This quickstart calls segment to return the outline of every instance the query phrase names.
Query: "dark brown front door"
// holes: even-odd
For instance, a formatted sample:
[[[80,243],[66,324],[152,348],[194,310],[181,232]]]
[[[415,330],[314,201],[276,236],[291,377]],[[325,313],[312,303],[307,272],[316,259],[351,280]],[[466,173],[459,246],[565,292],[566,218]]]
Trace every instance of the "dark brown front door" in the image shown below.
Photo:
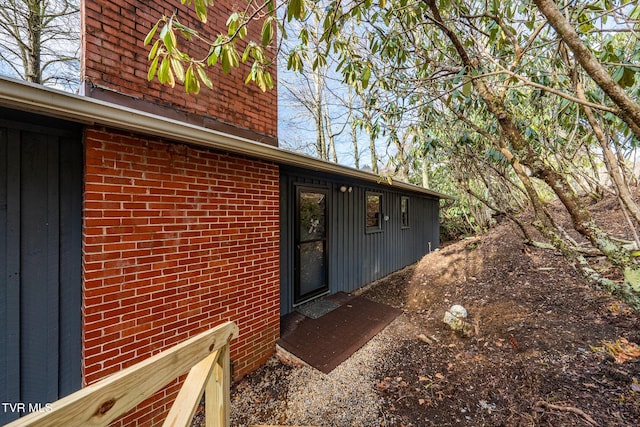
[[[296,201],[296,231],[295,235],[296,243],[296,276],[294,294],[294,304],[298,304],[327,292],[329,290],[327,276],[328,267],[327,262],[327,206],[328,190],[323,188],[298,187]]]

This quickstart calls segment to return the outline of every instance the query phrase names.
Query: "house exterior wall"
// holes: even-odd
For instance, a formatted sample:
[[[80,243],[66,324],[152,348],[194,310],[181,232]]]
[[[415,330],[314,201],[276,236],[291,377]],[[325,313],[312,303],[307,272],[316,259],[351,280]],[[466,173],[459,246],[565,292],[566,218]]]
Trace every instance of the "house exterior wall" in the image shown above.
[[[83,219],[83,380],[88,384],[145,359],[223,321],[231,320],[239,324],[240,336],[232,342],[231,351],[235,378],[261,365],[273,353],[279,334],[279,210],[278,165],[99,127],[88,127],[85,131],[85,181]],[[180,383],[174,382],[122,420],[124,425],[157,425],[175,397]]]
[[[99,127],[87,127],[85,141],[85,174],[83,248],[83,378],[85,385],[142,360],[222,321],[231,320],[239,325],[240,337],[232,342],[231,353],[235,378],[258,367],[273,353],[279,334],[279,228],[278,165],[267,162]],[[277,146],[277,90],[264,92],[244,82],[251,65],[243,64],[227,76],[219,66],[206,70],[215,87],[211,90],[204,86],[198,95],[187,94],[179,83],[173,88],[147,79],[149,46],[142,45],[146,35],[161,16],[176,13],[180,23],[197,29],[203,38],[211,40],[228,31],[225,23],[234,6],[243,7],[234,0],[219,0],[209,9],[208,22],[201,25],[191,7],[178,0],[94,0],[81,2],[82,30],[82,94],[91,97],[263,143]],[[181,382],[175,381],[120,422],[125,425],[156,425],[173,399]],[[180,47],[197,59],[206,57],[208,46],[193,47],[179,36]],[[248,38],[259,38],[260,25],[249,31]]]
[[[215,40],[218,34],[227,32],[225,22],[232,11],[231,5],[238,5],[234,0],[217,0],[209,10],[207,24],[200,24],[191,8],[179,0],[150,1],[146,0],[93,0],[82,2],[82,67],[83,89],[85,95],[122,104],[138,109],[211,128],[277,146],[277,90],[262,92],[256,85],[243,83],[252,64],[241,64],[239,68],[228,74],[223,73],[220,66],[212,67],[207,71],[214,85],[213,91],[203,86],[198,96],[186,94],[182,85],[178,84],[173,88],[159,83],[157,78],[150,82],[147,78],[149,46],[142,45],[146,35],[160,17],[164,15],[170,16],[175,10],[180,23],[194,27],[204,39]],[[180,47],[195,58],[206,58],[207,46],[197,46],[194,42],[187,48],[187,42],[179,35]],[[254,29],[250,28],[247,38],[260,39],[260,25]],[[271,70],[276,81],[275,66]]]
[[[294,225],[296,186],[328,189],[327,248],[329,293],[350,292],[415,262],[439,246],[439,199],[419,193],[396,189],[392,186],[356,180],[324,173],[315,173],[297,168],[281,166],[280,199],[282,216],[281,225],[281,315],[289,314],[294,308],[295,260]],[[382,213],[390,218],[379,232],[367,232],[365,223],[366,211],[366,195],[368,191],[382,194]],[[402,196],[409,198],[409,228],[403,228],[401,223],[400,206]],[[342,193],[339,188],[343,185],[353,188],[351,192]]]
[[[0,108],[0,403],[28,402],[36,406],[54,401],[75,391],[81,386],[80,362],[81,358],[81,267],[82,141],[81,127],[75,124]],[[0,426],[21,416],[20,411],[3,406],[0,410]]]

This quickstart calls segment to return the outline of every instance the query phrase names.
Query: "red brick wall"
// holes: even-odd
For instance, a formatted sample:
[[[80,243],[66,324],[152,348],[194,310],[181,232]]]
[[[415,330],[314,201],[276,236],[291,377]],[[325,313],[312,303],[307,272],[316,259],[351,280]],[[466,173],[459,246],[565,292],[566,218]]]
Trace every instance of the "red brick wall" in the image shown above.
[[[278,165],[102,128],[86,129],[85,147],[86,151],[83,243],[83,377],[87,384],[142,360],[226,320],[236,321],[241,335],[232,342],[231,353],[236,378],[263,363],[272,353],[279,334],[279,206]],[[146,420],[162,415],[177,389],[175,384],[146,402]]]
[[[85,85],[95,85],[155,104],[161,104],[172,109],[188,112],[273,138],[277,137],[277,93],[275,89],[263,93],[254,84],[244,84],[250,65],[242,65],[228,75],[223,73],[219,66],[210,69],[209,75],[214,83],[214,90],[203,87],[199,95],[187,95],[178,83],[175,88],[159,84],[156,78],[150,83],[147,79],[149,46],[142,46],[145,36],[159,18],[164,15],[170,16],[175,10],[179,11],[178,19],[184,24],[196,27],[203,36],[214,40],[220,32],[226,33],[225,22],[231,12],[230,4],[237,4],[241,7],[247,3],[239,0],[216,0],[209,10],[208,23],[201,25],[190,10],[178,0],[151,1],[147,0],[92,0],[83,2],[83,63],[82,72]],[[189,49],[182,48],[196,58],[204,57],[207,51],[206,47]],[[249,37],[259,40],[259,34],[249,33]],[[216,128],[238,134],[228,128]],[[272,68],[275,83],[275,67]]]

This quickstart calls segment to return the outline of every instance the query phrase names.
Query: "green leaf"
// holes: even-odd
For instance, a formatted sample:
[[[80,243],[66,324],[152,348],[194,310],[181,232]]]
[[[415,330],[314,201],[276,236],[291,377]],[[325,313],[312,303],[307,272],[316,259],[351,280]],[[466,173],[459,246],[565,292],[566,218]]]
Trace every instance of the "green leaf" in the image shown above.
[[[168,25],[165,24],[162,28],[159,35],[159,39],[165,40],[164,39],[166,36],[169,29]]]
[[[625,89],[631,87],[635,84],[635,77],[637,69],[631,67],[627,67],[621,66],[616,69],[612,76],[613,80],[617,82],[621,87]]]
[[[175,87],[175,80],[174,75],[171,69],[169,69],[167,83],[171,88]]]
[[[213,84],[211,80],[201,65],[196,67],[197,73],[200,79],[209,89],[213,89]]]
[[[624,276],[625,282],[631,286],[635,292],[640,292],[640,270],[627,267],[624,271]]]
[[[147,77],[148,81],[152,81],[155,76],[157,69],[160,57],[161,56],[156,56],[153,60],[149,68]]]
[[[293,19],[300,20],[304,17],[305,13],[305,7],[304,0],[290,0],[288,4],[286,16],[289,23]]]
[[[264,92],[266,91],[266,85],[263,71],[259,69],[256,74],[256,83],[260,89]]]
[[[171,60],[171,65],[176,78],[179,82],[183,82],[185,78],[185,74],[182,62],[177,59],[172,57]]]
[[[200,84],[198,79],[193,70],[193,63],[187,70],[185,77],[185,89],[187,93],[192,94],[198,94],[200,90]]]
[[[265,76],[264,74],[266,86],[270,89],[274,88],[272,76],[270,72],[265,72]]]
[[[175,85],[175,81],[173,73],[171,69],[171,59],[167,56],[165,56],[160,66],[158,73],[158,80],[163,84],[167,84],[174,88]]]
[[[228,18],[226,22],[226,25],[229,26],[233,23],[238,21],[239,17],[239,15],[237,12],[233,12]]]
[[[215,54],[215,52],[211,52],[207,60],[207,65],[211,66],[216,64],[218,60],[218,55]]]
[[[221,57],[221,65],[224,73],[228,74],[230,73],[231,65],[228,53],[228,49],[223,49],[223,54]]]
[[[214,65],[217,63],[221,53],[222,49],[222,44],[223,40],[222,36],[218,36],[218,37],[211,48],[207,62],[208,65]]]
[[[361,77],[362,87],[366,89],[368,86],[371,73],[371,69],[368,67],[366,67],[363,72]]]
[[[154,44],[151,49],[149,53],[148,58],[150,60],[154,60],[152,59],[156,58],[160,42],[159,38]]]
[[[187,70],[185,76],[185,91],[188,93],[192,93],[192,76],[193,74],[192,65],[190,65]]]
[[[240,17],[239,13],[235,12],[229,16],[229,17],[226,22],[226,24],[228,28],[227,34],[230,36],[234,34],[237,30],[239,26]]]
[[[234,46],[232,44],[228,49],[232,67],[238,67],[239,65],[239,57],[237,52]]]
[[[250,52],[252,48],[252,47],[249,43],[245,49],[242,58],[242,63],[246,63],[249,57]]]
[[[175,34],[171,25],[171,20],[163,29],[161,33],[164,32],[163,41],[168,52],[172,52],[177,45],[177,40]]]
[[[462,93],[464,96],[468,96],[471,93],[472,85],[471,81],[467,81],[467,82],[463,84],[462,89]]]
[[[239,67],[239,59],[236,49],[231,45],[225,45],[222,47],[222,51],[221,58],[223,71],[228,74],[232,67]]]
[[[160,21],[158,21],[152,28],[147,35],[144,41],[144,44],[145,46],[149,44],[153,38],[159,26]]]
[[[158,71],[158,80],[163,84],[167,83],[169,80],[169,75],[171,71],[170,68],[170,61],[169,57],[165,56],[162,62]]]
[[[273,39],[273,35],[274,31],[273,32],[272,18],[268,17],[265,21],[262,28],[262,45],[266,47],[270,45]]]
[[[179,22],[174,21],[172,25],[176,30],[181,32],[184,37],[188,40],[191,40],[193,36],[198,35],[198,32],[195,30],[179,23]]]
[[[269,14],[274,14],[275,10],[275,1],[273,0],[268,0],[266,3]]]
[[[254,59],[260,63],[265,63],[265,57],[264,52],[262,48],[254,44],[251,52]]]
[[[204,0],[195,0],[195,8],[198,19],[203,23],[207,23],[207,6]]]
[[[287,65],[287,69],[294,71],[302,71],[302,61],[298,52],[294,51],[289,54]]]
[[[615,82],[619,83],[622,78],[624,74],[624,67],[617,67],[613,74],[612,73],[612,78]]]

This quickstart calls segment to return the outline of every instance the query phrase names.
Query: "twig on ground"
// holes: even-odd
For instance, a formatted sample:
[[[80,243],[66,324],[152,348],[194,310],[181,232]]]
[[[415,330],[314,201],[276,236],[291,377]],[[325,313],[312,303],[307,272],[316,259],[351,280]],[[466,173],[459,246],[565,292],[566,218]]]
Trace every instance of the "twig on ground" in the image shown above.
[[[588,423],[593,426],[598,426],[598,423],[590,416],[583,411],[581,409],[569,406],[562,406],[553,404],[543,401],[539,401],[533,406],[539,407],[543,407],[552,410],[570,412],[578,415],[582,417]]]

